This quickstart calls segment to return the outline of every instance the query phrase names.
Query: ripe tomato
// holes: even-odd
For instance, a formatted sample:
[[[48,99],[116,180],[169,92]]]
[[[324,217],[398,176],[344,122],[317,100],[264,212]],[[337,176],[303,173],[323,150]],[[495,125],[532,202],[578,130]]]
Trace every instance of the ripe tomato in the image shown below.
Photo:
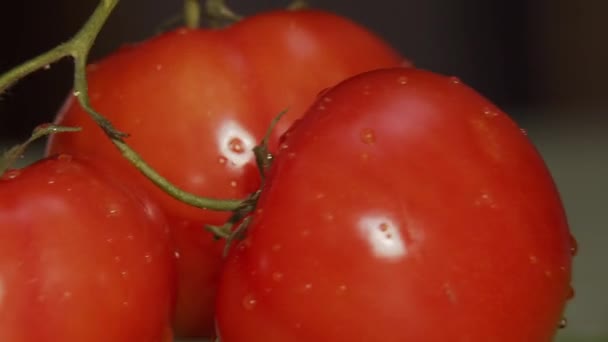
[[[159,209],[143,197],[139,197],[130,189],[116,183],[110,175],[102,172],[87,161],[62,155],[56,158],[46,159],[24,169],[7,172],[0,180],[0,341],[23,342],[57,341],[120,342],[145,341],[156,342],[171,341],[171,310],[174,304],[175,280],[175,263],[167,224]]]
[[[195,30],[181,29],[163,34],[137,45],[127,47],[89,68],[89,87],[93,106],[106,116],[121,130],[133,135],[127,141],[159,172],[181,188],[201,195],[222,198],[244,198],[259,187],[259,177],[251,149],[261,140],[272,118],[285,109],[290,109],[277,131],[283,131],[298,117],[321,89],[334,84],[346,77],[367,70],[406,63],[401,57],[381,40],[357,25],[343,18],[322,11],[277,11],[254,16],[222,30]],[[61,124],[84,127],[81,134],[57,135],[50,139],[49,152],[82,153],[95,156],[116,167],[129,169],[131,181],[143,184],[170,217],[180,256],[178,264],[180,280],[175,328],[179,335],[210,335],[213,329],[213,304],[223,244],[214,241],[203,228],[203,224],[221,224],[228,218],[228,213],[197,210],[173,199],[154,186],[123,159],[107,139],[85,114],[75,100],[70,97],[56,121]]]
[[[232,248],[221,277],[217,307],[217,320],[222,342],[259,341],[509,341],[550,341],[558,326],[570,291],[571,263],[571,240],[561,200],[546,166],[532,144],[503,112],[458,80],[415,69],[394,68],[367,73],[351,78],[323,94],[285,136],[269,174],[246,238]]]

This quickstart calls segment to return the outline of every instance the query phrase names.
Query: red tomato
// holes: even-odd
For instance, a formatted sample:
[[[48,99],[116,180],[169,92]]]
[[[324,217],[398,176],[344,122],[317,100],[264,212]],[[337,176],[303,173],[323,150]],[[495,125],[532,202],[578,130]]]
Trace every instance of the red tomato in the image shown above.
[[[456,79],[414,69],[395,68],[367,73],[343,82],[322,95],[300,121],[284,137],[281,148],[270,171],[246,238],[230,251],[220,282],[217,307],[217,320],[222,342],[291,341],[494,341],[550,341],[557,329],[571,287],[571,240],[561,200],[543,160],[515,123],[495,106]]]
[[[89,86],[93,106],[110,119],[119,129],[133,135],[127,141],[159,172],[181,188],[201,195],[222,198],[244,198],[259,187],[259,177],[251,150],[261,139],[269,126],[270,120],[285,109],[290,109],[277,131],[282,131],[302,113],[320,90],[354,74],[367,70],[407,63],[385,43],[359,26],[341,17],[317,11],[278,11],[251,17],[222,30],[195,30],[181,29],[158,36],[140,44],[125,48],[89,68]],[[127,168],[131,180],[145,186],[171,218],[180,255],[179,263],[180,283],[175,327],[179,335],[210,335],[213,329],[213,304],[221,257],[222,244],[214,241],[203,228],[203,224],[222,224],[227,218],[229,213],[202,211],[185,205],[163,193],[126,163],[109,141],[84,113],[75,100],[71,97],[56,121],[61,124],[84,127],[82,134],[57,135],[50,139],[49,152],[85,153],[105,160],[114,167]]]
[[[94,342],[171,341],[171,311],[174,304],[175,276],[173,251],[167,224],[159,209],[143,197],[137,195],[86,161],[63,155],[56,158],[49,158],[24,169],[7,172],[0,180],[0,341],[23,342],[57,341],[72,342]]]

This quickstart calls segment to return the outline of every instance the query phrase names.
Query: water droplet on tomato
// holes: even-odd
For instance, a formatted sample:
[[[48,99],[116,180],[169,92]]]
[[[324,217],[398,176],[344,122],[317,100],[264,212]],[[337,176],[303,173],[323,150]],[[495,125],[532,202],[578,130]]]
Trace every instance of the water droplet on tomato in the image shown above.
[[[530,255],[529,258],[531,264],[537,264],[538,262],[538,257],[534,255]]]
[[[282,249],[282,245],[280,244],[274,244],[272,247],[272,251],[275,252],[277,252],[281,250]]]
[[[62,162],[71,162],[73,158],[72,155],[66,154],[59,154],[56,159]]]
[[[574,298],[575,296],[575,291],[573,287],[571,286],[570,286],[568,291],[567,298],[569,300]]]
[[[313,284],[311,283],[308,283],[304,284],[303,288],[305,292],[307,292],[311,290],[312,290],[313,286]]]
[[[189,30],[186,28],[181,28],[177,30],[177,33],[180,35],[184,35],[188,34]]]
[[[520,128],[520,133],[521,131],[522,135],[527,136],[528,134],[526,130],[522,128]]]
[[[339,296],[340,295],[344,294],[347,290],[347,286],[345,284],[341,284],[337,287],[336,292]]]
[[[122,304],[124,307],[128,307],[129,306],[129,302],[127,301],[123,301]]]
[[[243,153],[245,151],[244,144],[242,140],[238,138],[233,138],[229,140],[228,145],[229,148],[232,152],[237,153]]]
[[[369,154],[365,152],[360,155],[360,157],[361,161],[366,162],[369,160]]]
[[[162,64],[156,64],[155,68],[156,68],[157,71],[161,71],[163,67]]]
[[[121,262],[121,257],[119,256],[115,256],[114,258],[114,262],[118,263]]]
[[[149,264],[150,263],[152,263],[153,259],[152,255],[148,253],[144,255],[145,262]]]
[[[226,164],[227,162],[227,158],[222,156],[221,155],[218,159],[218,163],[221,164]]]
[[[567,327],[568,323],[568,322],[566,317],[565,317],[561,319],[558,326],[559,329],[563,329]]]
[[[329,97],[324,97],[322,100],[327,103],[329,103],[333,101],[333,99]]]
[[[326,109],[325,105],[321,104],[320,103],[317,107],[318,110],[320,111],[324,111]]]
[[[296,157],[296,153],[295,152],[291,152],[291,151],[287,153],[287,158],[290,159],[294,159]]]
[[[245,295],[242,301],[242,305],[244,309],[249,311],[254,309],[257,304],[257,300],[252,294],[249,294]]]
[[[406,76],[400,76],[397,80],[398,84],[402,85],[406,85],[408,82],[408,77]]]
[[[300,236],[304,238],[305,237],[311,236],[309,235],[311,234],[310,230],[306,229],[305,229],[301,231],[300,232]]]
[[[63,296],[64,300],[69,300],[72,296],[72,292],[68,291],[64,291]]]
[[[174,253],[174,258],[176,259],[180,259],[181,257],[181,256],[180,252],[176,251]]]
[[[21,171],[17,169],[14,169],[12,170],[7,171],[2,175],[2,179],[5,180],[11,180],[15,179],[20,176],[21,172]]]
[[[461,84],[461,80],[457,77],[454,76],[450,77],[449,78],[450,83],[455,84]]]
[[[572,256],[576,256],[578,253],[578,243],[576,239],[573,235],[570,235],[570,251]]]
[[[360,134],[361,141],[366,144],[371,144],[375,143],[376,139],[375,133],[372,129],[368,128],[364,129],[363,129]]]
[[[277,282],[281,281],[282,280],[284,275],[282,274],[284,273],[278,272],[273,272],[272,275],[272,279]]]
[[[238,184],[237,181],[234,180],[230,182],[230,186],[234,188],[236,188]]]
[[[288,144],[284,142],[285,143],[281,143],[279,147],[279,149],[284,150],[288,149],[289,147],[289,145]]]
[[[483,108],[482,112],[485,116],[490,118],[498,116],[498,112],[494,111],[489,108],[485,107],[486,108]]]
[[[119,215],[120,213],[120,211],[119,207],[112,205],[110,205],[107,210],[106,217],[110,218],[111,217],[115,217]]]
[[[121,276],[124,280],[125,279],[127,278],[129,274],[128,271],[124,270],[122,271],[121,272]]]

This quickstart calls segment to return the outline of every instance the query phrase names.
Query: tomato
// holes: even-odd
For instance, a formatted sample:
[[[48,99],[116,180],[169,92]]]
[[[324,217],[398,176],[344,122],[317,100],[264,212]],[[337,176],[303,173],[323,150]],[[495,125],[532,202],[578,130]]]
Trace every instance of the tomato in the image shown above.
[[[9,171],[0,180],[0,341],[23,342],[56,341],[122,342],[141,341],[154,342],[171,341],[171,311],[174,304],[175,280],[175,263],[167,223],[157,207],[133,190],[115,182],[114,177],[83,159],[62,155],[43,160],[24,169]]]
[[[217,323],[222,342],[291,341],[550,341],[558,326],[566,302],[571,294],[571,237],[559,195],[547,168],[534,146],[507,115],[459,80],[416,69],[395,68],[364,73],[343,82],[321,95],[307,113],[285,134],[265,184],[246,237],[231,249],[221,277],[217,306]]]
[[[346,77],[366,70],[408,63],[379,38],[349,20],[325,12],[306,10],[270,12],[251,17],[224,29],[180,29],[162,34],[139,44],[127,47],[89,67],[88,78],[92,105],[111,120],[118,129],[131,134],[127,141],[161,174],[183,189],[201,195],[222,198],[244,198],[259,187],[260,179],[251,149],[259,143],[274,117],[285,109],[289,110],[276,132],[284,131],[305,109],[321,89],[334,84]],[[180,257],[178,263],[180,280],[175,328],[180,336],[210,335],[213,329],[213,304],[223,245],[215,241],[203,228],[204,224],[222,224],[228,217],[228,213],[200,210],[181,203],[159,190],[127,163],[83,111],[71,96],[57,118],[58,124],[84,127],[81,134],[57,135],[51,138],[48,149],[51,153],[63,152],[93,155],[115,168],[127,169],[130,174],[128,180],[144,186],[170,217]]]

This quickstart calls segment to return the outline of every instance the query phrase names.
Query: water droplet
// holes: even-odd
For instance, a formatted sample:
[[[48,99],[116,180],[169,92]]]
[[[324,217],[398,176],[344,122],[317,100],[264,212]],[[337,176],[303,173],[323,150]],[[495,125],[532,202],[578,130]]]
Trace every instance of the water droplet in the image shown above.
[[[124,270],[122,271],[121,272],[121,276],[124,280],[125,279],[127,278],[129,274],[128,275],[128,271]]]
[[[345,293],[347,290],[347,286],[344,284],[342,284],[338,286],[336,290],[336,293],[340,295]]]
[[[51,69],[51,65],[50,64],[46,64],[43,68],[45,70],[50,70]]]
[[[106,242],[111,244],[112,242],[113,244],[113,239],[112,238],[108,238],[107,237]]]
[[[163,70],[161,69],[163,68],[162,64],[157,64],[155,67],[157,71]]]
[[[180,35],[185,35],[190,31],[186,28],[181,28],[177,30],[177,33]]]
[[[528,134],[526,130],[522,128],[520,128],[520,132],[525,136],[529,135]]]
[[[322,199],[326,197],[325,193],[319,193],[316,195],[316,199]]]
[[[181,256],[180,252],[176,251],[175,250],[174,255],[175,259],[180,259],[181,257]]]
[[[283,247],[279,244],[274,244],[272,247],[272,251],[275,252],[277,252],[281,250],[282,248]]]
[[[73,158],[72,155],[66,154],[59,154],[56,159],[62,162],[71,162]]]
[[[306,237],[310,236],[311,233],[310,230],[306,229],[304,231],[303,229],[300,233],[301,238],[302,237]]]
[[[365,162],[369,160],[369,154],[365,152],[361,154],[360,157],[363,162]]]
[[[567,327],[568,323],[568,322],[566,317],[565,317],[561,319],[558,326],[559,329],[563,329]]]
[[[570,251],[572,256],[576,256],[578,253],[578,243],[576,239],[573,235],[570,235]]]
[[[529,258],[530,263],[533,264],[537,264],[538,262],[538,257],[534,255],[530,255]]]
[[[272,273],[272,279],[277,282],[281,281],[282,280],[284,275],[282,274],[284,273],[279,272],[276,272]]]
[[[152,255],[148,253],[149,254],[145,254],[144,256],[145,262],[149,264],[150,263],[153,261]]]
[[[494,111],[489,108],[485,107],[487,108],[483,108],[482,113],[487,117],[494,117],[498,116],[498,112]]]
[[[567,298],[569,300],[574,298],[575,296],[575,291],[573,287],[571,286],[570,286],[568,291]]]
[[[279,147],[279,149],[284,150],[288,149],[289,147],[289,145],[288,144],[284,142],[285,143],[281,143]]]
[[[313,284],[311,283],[305,283],[303,287],[304,291],[309,291],[313,288]]]
[[[461,80],[457,77],[454,76],[450,77],[449,78],[450,83],[455,84],[461,84]]]
[[[296,157],[296,153],[294,152],[288,152],[287,154],[287,158],[290,159],[294,159]]]
[[[65,291],[63,294],[63,298],[66,299],[70,299],[72,296],[72,292],[68,291]]]
[[[117,263],[121,262],[121,257],[119,256],[115,256],[114,259],[115,262]]]
[[[226,164],[227,162],[227,158],[222,156],[221,155],[218,159],[218,163],[221,164]]]
[[[129,302],[127,301],[123,301],[122,304],[124,307],[128,307],[129,306]]]
[[[320,103],[317,107],[318,110],[320,111],[324,111],[326,109],[325,105],[321,104]]]
[[[406,85],[408,82],[408,77],[404,76],[400,76],[397,80],[398,83],[402,85]]]
[[[242,301],[242,305],[244,309],[249,310],[253,310],[257,304],[257,300],[252,294],[249,294],[245,295]]]
[[[115,204],[110,204],[107,209],[106,217],[110,218],[111,217],[115,217],[119,215],[120,213],[120,208]]]
[[[73,90],[73,95],[77,97],[79,97],[81,94],[81,92],[76,90],[74,92]]]
[[[553,274],[551,270],[545,270],[544,274],[545,274],[546,277],[551,278]]]
[[[375,133],[372,129],[368,128],[364,129],[363,129],[360,134],[361,141],[366,144],[371,144],[375,143],[376,139]]]
[[[332,102],[332,98],[328,97],[324,97],[323,100],[323,101],[327,103]]]
[[[230,182],[230,186],[234,188],[236,188],[238,184],[236,180],[235,182],[234,180]]]
[[[131,241],[134,240],[134,235],[130,234],[128,235],[127,235],[126,239]]]
[[[6,172],[2,175],[2,179],[7,180],[12,180],[18,178],[21,173],[21,171],[17,169],[13,169]]]
[[[230,150],[235,153],[242,153],[245,151],[244,144],[242,140],[238,138],[233,138],[229,140],[228,145]]]

